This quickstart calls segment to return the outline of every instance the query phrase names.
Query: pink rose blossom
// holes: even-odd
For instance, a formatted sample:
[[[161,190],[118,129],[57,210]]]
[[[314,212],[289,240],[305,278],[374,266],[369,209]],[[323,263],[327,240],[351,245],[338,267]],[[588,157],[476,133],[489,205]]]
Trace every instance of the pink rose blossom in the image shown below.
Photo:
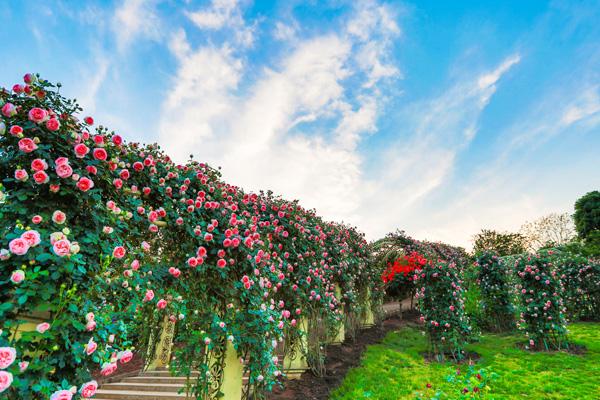
[[[77,144],[74,148],[75,153],[77,158],[81,158],[85,157],[88,153],[89,152],[89,148],[84,144],[80,143],[81,144]]]
[[[21,235],[21,238],[25,240],[30,247],[32,247],[36,246],[41,242],[41,238],[39,233],[34,230],[30,230],[25,232]]]
[[[48,165],[46,161],[39,158],[35,159],[34,159],[31,164],[31,169],[34,171],[42,171],[47,169],[48,167]]]
[[[97,325],[95,321],[96,320],[89,320],[86,324],[86,331],[90,332],[94,330],[95,329]]]
[[[17,125],[14,125],[10,127],[9,131],[12,136],[21,137],[22,137],[23,133],[23,129],[22,127]]]
[[[95,159],[103,161],[107,159],[108,156],[106,150],[103,148],[96,148],[94,149],[93,150],[93,156]]]
[[[38,171],[33,174],[33,178],[37,185],[38,184],[44,184],[48,182],[49,181],[49,177],[47,173],[44,171]]]
[[[28,369],[29,363],[28,361],[22,361],[18,363],[19,367],[19,371],[21,372],[23,372]]]
[[[154,293],[151,289],[147,290],[145,296],[143,300],[144,302],[148,302],[152,300],[154,297]]]
[[[51,131],[57,131],[60,127],[60,123],[57,118],[52,118],[47,121],[46,122],[46,128]]]
[[[4,370],[8,368],[15,361],[16,357],[16,350],[12,347],[0,347],[0,369]]]
[[[83,384],[80,389],[80,393],[82,398],[90,398],[94,396],[95,395],[98,388],[98,383],[94,380],[91,381]]]
[[[90,116],[88,116],[84,118],[84,122],[88,125],[93,125],[94,123],[94,121],[92,117]]]
[[[13,381],[13,375],[10,373],[6,371],[0,371],[0,393],[1,393],[8,389],[11,385]]]
[[[28,114],[29,120],[30,120],[36,123],[40,123],[45,121],[48,116],[48,112],[47,111],[37,107],[35,107],[30,110]]]
[[[122,246],[118,246],[114,248],[113,253],[113,257],[118,258],[116,259],[121,259],[125,256],[126,252],[125,248]]]
[[[89,339],[91,340],[85,345],[85,352],[88,356],[92,354],[96,351],[97,347],[97,343],[94,342],[93,339]]]
[[[23,169],[16,169],[14,175],[16,180],[23,182],[27,181],[29,176],[28,175],[27,171],[26,171]]]
[[[23,138],[19,140],[18,145],[20,150],[26,153],[30,153],[36,150],[37,149],[37,145],[36,144],[32,139],[28,138]]]
[[[133,353],[129,350],[127,350],[122,352],[119,361],[123,364],[128,363],[133,357]]]
[[[114,135],[112,138],[112,142],[117,146],[119,146],[121,145],[123,141],[122,137],[118,135]]]
[[[83,178],[80,178],[76,185],[82,192],[86,192],[94,187],[94,182],[90,179],[86,177],[81,177]]]
[[[158,309],[162,309],[166,308],[167,304],[167,301],[163,299],[161,299],[157,302],[156,306]]]
[[[66,220],[66,214],[63,212],[59,210],[55,210],[52,216],[52,221],[57,224],[64,224]]]
[[[101,370],[101,375],[104,376],[108,376],[114,373],[117,369],[118,368],[116,363],[105,363]]]
[[[51,395],[50,400],[71,400],[73,396],[73,393],[69,390],[60,390],[55,392]]]
[[[71,245],[68,239],[62,239],[57,241],[53,244],[53,249],[55,254],[61,257],[68,256],[66,255],[70,254],[70,249]]]
[[[36,326],[36,331],[42,334],[47,331],[50,327],[50,324],[46,322],[42,323],[41,323]]]
[[[9,242],[9,249],[13,254],[18,255],[25,255],[29,249],[30,246],[28,245],[27,241],[21,238],[17,238],[12,240]]]
[[[17,111],[15,106],[11,103],[7,103],[2,106],[2,114],[7,117],[11,117],[17,114]]]
[[[10,279],[13,284],[18,284],[22,282],[25,278],[25,272],[22,270],[16,270],[12,272],[11,277]]]

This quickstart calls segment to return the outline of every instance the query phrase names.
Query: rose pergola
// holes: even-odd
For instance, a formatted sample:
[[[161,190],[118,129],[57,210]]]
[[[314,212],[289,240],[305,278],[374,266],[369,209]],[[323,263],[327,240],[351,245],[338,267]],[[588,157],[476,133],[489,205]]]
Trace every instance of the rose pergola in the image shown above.
[[[222,180],[218,170],[192,160],[177,165],[158,146],[129,142],[86,117],[79,121],[80,106],[60,95],[58,86],[29,73],[23,83],[0,93],[0,391],[14,399],[71,399],[92,397],[98,384],[90,378],[95,370],[109,376],[130,360],[134,351],[151,355],[154,340],[167,320],[175,324],[172,370],[190,376],[189,393],[201,399],[211,386],[210,356],[230,343],[244,360],[254,394],[271,388],[284,371],[275,351],[289,337],[300,334],[298,328],[301,318],[317,321],[332,329],[343,323],[343,313],[363,313],[365,293],[373,306],[382,296],[380,272],[368,262],[367,244],[362,234],[350,226],[325,221],[313,211],[269,193],[249,193]]]

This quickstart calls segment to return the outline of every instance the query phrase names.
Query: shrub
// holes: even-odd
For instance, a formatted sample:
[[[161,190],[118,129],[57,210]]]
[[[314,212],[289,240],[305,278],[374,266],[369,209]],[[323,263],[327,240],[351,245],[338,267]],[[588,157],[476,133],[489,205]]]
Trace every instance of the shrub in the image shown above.
[[[596,320],[600,319],[600,263],[581,255],[560,249],[555,249],[556,255],[554,262],[559,273],[564,286],[564,299],[569,319],[574,320],[582,319],[585,320]]]
[[[94,124],[91,118],[78,119],[79,105],[59,95],[56,85],[28,73],[24,84],[0,93],[0,242],[0,350],[8,387],[3,388],[11,399],[47,399],[53,393],[76,390],[97,370],[108,376],[130,359],[132,349],[143,352],[166,319],[177,325],[172,369],[188,376],[193,369],[203,372],[191,380],[191,396],[216,395],[213,373],[229,341],[246,360],[246,369],[254,394],[272,388],[281,372],[275,352],[286,331],[298,330],[297,318],[317,313],[324,325],[339,324],[342,307],[350,312],[361,308],[355,294],[367,291],[381,298],[380,271],[369,268],[365,237],[352,227],[324,221],[311,210],[269,194],[248,193],[223,181],[218,171],[205,164],[190,160],[182,165],[175,164],[158,146],[126,142],[118,135]],[[37,330],[24,330],[22,324],[29,314],[41,319]],[[93,381],[89,383],[81,395],[93,392]],[[341,287],[341,296],[336,296],[335,285]]]
[[[510,270],[495,253],[489,252],[484,252],[477,258],[476,265],[478,268],[478,273],[477,282],[479,285],[481,296],[481,305],[483,316],[483,321],[487,329],[494,331],[502,331],[512,329],[515,325],[515,309],[512,302],[513,292],[511,289],[510,276]]]
[[[425,324],[429,337],[430,349],[436,358],[441,361],[449,354],[456,361],[464,358],[464,347],[471,334],[472,330],[469,319],[466,315],[464,309],[464,292],[458,268],[455,264],[441,261],[429,261],[422,269],[415,274],[417,289],[418,308],[422,315],[420,320]]]
[[[386,290],[388,293],[395,293],[401,300],[407,296],[414,294],[414,275],[427,263],[426,259],[416,252],[412,252],[411,254],[402,256],[398,258],[392,263],[388,263],[387,267],[384,271],[381,276],[382,281],[386,284]]]
[[[525,331],[528,341],[528,348],[538,350],[551,350],[564,348],[567,344],[567,332],[565,316],[566,310],[563,299],[564,289],[560,276],[554,268],[553,263],[554,259],[553,252],[544,250],[532,255],[524,256],[517,259],[515,267],[521,282],[517,285],[522,305],[522,309],[517,327]]]

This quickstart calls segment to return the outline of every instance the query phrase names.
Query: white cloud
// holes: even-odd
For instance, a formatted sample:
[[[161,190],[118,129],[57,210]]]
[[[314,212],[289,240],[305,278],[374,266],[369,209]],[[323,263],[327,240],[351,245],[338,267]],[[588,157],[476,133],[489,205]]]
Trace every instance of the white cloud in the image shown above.
[[[292,31],[281,34],[291,41],[288,53],[284,53],[277,64],[264,67],[257,80],[243,90],[239,87],[246,71],[243,49],[226,42],[220,47],[206,45],[193,49],[181,31],[172,42],[171,50],[180,62],[174,81],[174,88],[164,103],[161,136],[167,150],[181,160],[192,150],[198,158],[222,167],[227,179],[250,190],[270,189],[289,198],[299,198],[306,207],[318,207],[319,212],[331,219],[355,219],[363,194],[362,158],[360,144],[363,137],[376,131],[376,120],[384,99],[378,84],[385,79],[399,75],[399,70],[390,64],[390,38],[398,34],[399,30],[387,8],[372,3],[355,10],[344,30],[303,39],[294,38]],[[202,29],[223,29],[237,12],[232,7],[222,12],[214,1],[209,8],[190,18]],[[313,123],[324,124],[332,128],[321,133]],[[370,18],[358,26],[357,21],[366,13]],[[243,20],[232,24],[243,29],[248,23]],[[347,90],[355,85],[359,90]]]
[[[203,30],[214,31],[225,29],[229,30],[234,33],[236,44],[250,47],[253,43],[256,24],[248,25],[244,19],[242,13],[242,6],[238,0],[212,0],[208,7],[192,12],[185,11],[186,16],[199,28]]]
[[[291,41],[295,39],[297,34],[298,28],[296,21],[293,21],[293,23],[285,23],[281,21],[277,21],[274,28],[273,33],[274,38],[281,41]]]
[[[155,11],[156,0],[125,0],[115,11],[112,21],[112,26],[119,51],[123,52],[131,43],[135,39],[140,36],[155,40],[160,37],[160,20]]]

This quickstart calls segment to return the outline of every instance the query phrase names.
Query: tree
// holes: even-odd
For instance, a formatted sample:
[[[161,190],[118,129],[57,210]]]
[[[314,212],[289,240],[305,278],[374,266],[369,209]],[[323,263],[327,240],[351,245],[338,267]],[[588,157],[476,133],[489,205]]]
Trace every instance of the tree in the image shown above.
[[[477,254],[487,251],[491,251],[496,253],[500,256],[504,256],[523,253],[526,251],[526,241],[524,236],[518,233],[504,232],[483,229],[480,233],[476,234],[473,239],[474,243],[474,253]]]
[[[556,213],[552,213],[536,220],[523,224],[520,230],[520,234],[525,237],[527,250],[534,252],[544,247],[548,247],[559,246],[570,242],[575,238],[576,234],[575,228],[572,216],[567,213],[560,214]]]
[[[581,239],[586,240],[592,232],[600,230],[600,191],[592,191],[578,199],[575,204],[575,209],[574,220],[577,232]]]

